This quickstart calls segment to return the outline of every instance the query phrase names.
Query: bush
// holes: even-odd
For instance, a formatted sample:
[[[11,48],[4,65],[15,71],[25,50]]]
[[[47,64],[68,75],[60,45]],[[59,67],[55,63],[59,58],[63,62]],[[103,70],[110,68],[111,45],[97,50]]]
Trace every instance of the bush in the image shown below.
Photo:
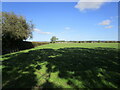
[[[41,45],[49,44],[49,42],[32,42],[33,46],[35,47]]]
[[[14,52],[24,50],[33,48],[40,45],[49,44],[49,42],[35,42],[21,41],[17,41],[13,43],[8,43],[6,44],[2,43],[3,47],[2,48],[2,54],[5,54]]]

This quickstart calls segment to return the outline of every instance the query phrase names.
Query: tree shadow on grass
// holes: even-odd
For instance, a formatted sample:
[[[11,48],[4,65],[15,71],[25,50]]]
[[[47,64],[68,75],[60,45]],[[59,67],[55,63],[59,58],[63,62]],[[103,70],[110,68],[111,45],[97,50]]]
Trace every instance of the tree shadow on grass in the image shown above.
[[[63,78],[67,80],[68,81],[67,84],[77,89],[77,88],[81,88],[81,85],[86,88],[115,88],[120,87],[119,85],[120,81],[120,63],[118,55],[120,52],[117,50],[113,48],[96,48],[92,49],[86,48],[62,48],[60,49],[55,50],[53,49],[42,49],[30,51],[27,53],[23,53],[11,55],[8,56],[10,57],[7,57],[7,55],[2,58],[6,58],[9,58],[3,61],[3,88],[31,88],[31,89],[35,87],[37,83],[36,74],[34,74],[36,71],[36,69],[41,70],[41,66],[37,63],[47,62],[47,66],[46,64],[47,69],[47,73],[49,73],[49,75],[52,73],[59,71],[59,75],[58,73],[59,78]],[[49,81],[50,76],[48,77],[45,83],[38,87],[43,88],[55,88],[56,86],[55,84]],[[58,86],[58,88],[63,88],[59,86]],[[54,65],[54,69],[53,67]]]
[[[3,59],[6,58],[8,59],[3,60],[2,63],[2,79],[3,89],[6,88],[25,88],[34,89],[32,88],[36,87],[37,81],[35,72],[36,70],[40,70],[41,69],[41,65],[40,67],[39,63],[45,62],[47,58],[48,55],[52,53],[53,50],[51,49],[40,49],[42,50],[30,51],[26,53],[23,53],[19,52],[21,53],[11,54],[5,55],[4,54]],[[40,87],[41,89],[41,86]]]
[[[120,81],[120,63],[118,55],[118,51],[113,48],[97,48],[93,49],[83,48],[66,48],[62,49],[57,49],[59,50],[55,51],[59,53],[59,56],[50,58],[51,60],[47,61],[50,63],[46,66],[48,66],[48,72],[54,72],[59,71],[59,77],[62,78],[66,79],[68,80],[68,84],[73,86],[75,88],[80,88],[79,84],[74,80],[79,81],[81,81],[83,86],[86,88],[111,88],[120,87],[119,85]],[[55,66],[53,69],[52,66]]]

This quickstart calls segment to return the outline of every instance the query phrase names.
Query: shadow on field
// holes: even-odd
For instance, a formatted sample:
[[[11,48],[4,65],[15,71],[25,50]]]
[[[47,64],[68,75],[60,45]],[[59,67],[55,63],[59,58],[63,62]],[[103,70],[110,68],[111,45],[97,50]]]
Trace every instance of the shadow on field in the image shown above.
[[[50,77],[51,77],[51,73],[59,71],[58,77],[61,78],[63,78],[67,80],[67,84],[74,88],[80,88],[80,87],[79,83],[83,83],[81,84],[86,88],[111,88],[120,87],[119,85],[120,81],[120,62],[118,57],[118,53],[119,55],[120,53],[119,51],[113,48],[96,48],[92,49],[86,48],[63,48],[55,50],[53,49],[42,49],[31,51],[30,51],[27,53],[20,53],[12,55],[4,56],[2,57],[7,59],[3,61],[3,88],[37,88],[35,87],[42,88],[63,88],[59,86],[57,86],[52,82],[49,81]],[[34,72],[41,69],[41,66],[37,63],[41,63],[46,61],[47,62],[48,62],[46,66],[47,68],[47,73],[49,73],[49,77],[47,78],[45,83],[40,86],[38,86],[36,85],[38,80],[36,79],[36,75]],[[79,81],[78,83],[74,81]]]

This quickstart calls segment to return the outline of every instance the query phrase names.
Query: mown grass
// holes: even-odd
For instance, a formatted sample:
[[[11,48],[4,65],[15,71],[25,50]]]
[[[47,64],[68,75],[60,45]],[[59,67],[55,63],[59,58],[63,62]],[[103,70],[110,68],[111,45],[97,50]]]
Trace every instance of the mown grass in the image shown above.
[[[89,88],[87,89],[94,88],[118,88],[120,87],[119,82],[120,84],[120,63],[118,55],[120,54],[119,50],[118,49],[118,43],[64,43],[59,44],[55,43],[57,44],[50,44],[36,47],[36,48],[31,49],[4,55],[2,57],[2,66],[3,78],[3,88],[28,88],[32,89],[47,88],[59,88],[63,89],[66,88],[75,88],[73,89],[82,88]]]

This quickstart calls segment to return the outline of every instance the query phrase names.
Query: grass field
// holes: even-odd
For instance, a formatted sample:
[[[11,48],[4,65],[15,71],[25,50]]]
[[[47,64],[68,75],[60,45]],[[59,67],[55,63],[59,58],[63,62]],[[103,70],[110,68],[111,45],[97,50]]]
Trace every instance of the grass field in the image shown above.
[[[118,49],[118,43],[65,43],[61,44],[55,43],[57,44],[50,44],[36,47],[36,48],[31,49],[4,55],[2,57],[2,61],[3,83],[3,88],[29,88],[33,89],[44,88],[59,88],[63,89],[66,88],[75,88],[73,89],[82,88],[120,88],[120,63],[118,55],[120,53]]]

